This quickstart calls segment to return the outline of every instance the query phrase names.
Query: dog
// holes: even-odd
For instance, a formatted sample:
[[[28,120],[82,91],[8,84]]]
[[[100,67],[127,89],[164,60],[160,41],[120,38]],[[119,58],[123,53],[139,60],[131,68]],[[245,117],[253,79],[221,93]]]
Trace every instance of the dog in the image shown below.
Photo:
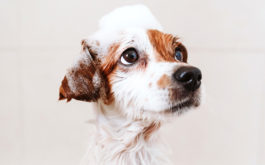
[[[96,114],[96,118],[95,122],[97,131],[91,141],[91,145],[86,157],[85,164],[98,165],[159,165],[170,164],[163,152],[157,147],[157,131],[162,124],[188,110],[200,106],[201,90],[200,88],[202,75],[199,69],[187,63],[188,55],[185,46],[181,43],[179,38],[171,34],[164,33],[161,25],[152,14],[148,8],[143,5],[134,5],[119,8],[111,12],[100,20],[99,25],[99,30],[81,42],[82,47],[81,52],[81,56],[67,72],[62,81],[59,91],[59,100],[67,99],[67,102],[73,99],[89,102],[93,102],[94,110]]]

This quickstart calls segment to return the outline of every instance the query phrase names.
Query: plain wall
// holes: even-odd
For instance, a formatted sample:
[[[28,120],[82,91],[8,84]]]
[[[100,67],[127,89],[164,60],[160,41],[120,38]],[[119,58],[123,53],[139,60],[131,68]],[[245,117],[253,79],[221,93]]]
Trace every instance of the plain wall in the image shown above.
[[[265,1],[259,0],[155,0],[134,1],[130,0],[77,0],[73,1],[61,0],[0,0],[0,165],[56,165],[60,164],[69,165],[78,164],[86,151],[88,137],[92,134],[93,128],[87,121],[94,118],[91,108],[89,103],[74,101],[67,103],[58,101],[58,89],[61,81],[66,71],[80,51],[80,41],[96,30],[98,20],[105,14],[115,8],[127,4],[145,3],[164,26],[165,31],[181,37],[189,52],[189,63],[199,67],[202,71],[206,96],[200,109],[192,111],[178,118],[173,122],[163,126],[161,136],[167,144],[172,152],[171,157],[177,165],[265,165],[265,159],[265,9],[264,11]]]

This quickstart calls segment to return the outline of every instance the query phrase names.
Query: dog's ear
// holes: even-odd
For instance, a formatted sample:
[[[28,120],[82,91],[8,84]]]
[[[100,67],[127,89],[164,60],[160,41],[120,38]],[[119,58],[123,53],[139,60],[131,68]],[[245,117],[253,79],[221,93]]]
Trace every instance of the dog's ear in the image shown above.
[[[69,69],[67,73],[64,77],[61,84],[59,91],[59,100],[67,99],[65,100],[69,101],[72,99],[80,100],[85,101],[97,101],[100,97],[100,90],[102,83],[102,77],[101,73],[99,69],[99,64],[100,62],[98,58],[96,53],[91,46],[90,47],[84,39],[82,43],[81,57],[72,68]]]

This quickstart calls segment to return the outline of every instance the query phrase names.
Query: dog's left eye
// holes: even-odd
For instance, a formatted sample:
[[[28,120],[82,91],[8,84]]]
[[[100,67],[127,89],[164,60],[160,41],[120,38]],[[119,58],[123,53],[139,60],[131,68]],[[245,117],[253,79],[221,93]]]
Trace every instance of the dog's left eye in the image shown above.
[[[120,60],[122,64],[127,65],[131,65],[137,61],[138,59],[138,55],[135,49],[134,48],[130,48],[126,50],[122,53],[121,58]]]
[[[179,61],[182,61],[183,59],[183,57],[181,49],[177,47],[175,50],[175,59]]]

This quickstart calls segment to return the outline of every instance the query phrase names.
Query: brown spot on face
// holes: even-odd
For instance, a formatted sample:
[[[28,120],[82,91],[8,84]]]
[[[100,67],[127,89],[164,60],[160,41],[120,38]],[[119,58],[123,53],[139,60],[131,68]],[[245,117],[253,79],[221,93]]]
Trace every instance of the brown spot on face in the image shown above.
[[[178,46],[182,51],[183,55],[183,62],[186,62],[187,60],[187,52],[184,46],[179,42],[177,42],[178,38],[170,34],[163,33],[157,30],[148,30],[147,33],[150,41],[155,50],[155,56],[157,61],[163,61],[174,62],[178,62],[176,61],[174,56],[175,50]]]
[[[101,65],[100,69],[105,80],[105,84],[103,85],[107,86],[104,88],[108,89],[107,93],[108,93],[107,99],[105,100],[104,101],[105,104],[109,104],[114,101],[114,97],[111,88],[112,90],[111,81],[112,77],[115,76],[115,70],[117,70],[117,62],[119,58],[119,55],[117,51],[120,45],[119,43],[115,43],[109,47],[108,53],[105,57],[104,61]]]
[[[120,45],[119,43],[114,43],[116,44],[111,45],[108,51],[108,53],[106,57],[105,58],[104,63],[102,63],[101,67],[103,72],[106,76],[110,74],[114,69],[116,67],[117,61],[119,57],[117,53],[117,51]]]
[[[157,82],[158,87],[163,89],[169,86],[171,81],[169,77],[168,76],[164,74]]]
[[[182,100],[184,98],[191,97],[193,97],[191,96],[195,94],[188,92],[180,86],[181,87],[176,88],[172,88],[168,90],[169,92],[169,96],[170,100],[174,101],[178,100]]]
[[[102,86],[101,84],[102,88],[101,86],[102,89],[100,93],[101,96],[105,104],[107,104],[107,105],[113,102],[114,99],[113,94],[111,91],[111,86],[109,82],[108,77],[105,76],[103,72],[101,73],[102,77],[102,84],[101,82]]]

